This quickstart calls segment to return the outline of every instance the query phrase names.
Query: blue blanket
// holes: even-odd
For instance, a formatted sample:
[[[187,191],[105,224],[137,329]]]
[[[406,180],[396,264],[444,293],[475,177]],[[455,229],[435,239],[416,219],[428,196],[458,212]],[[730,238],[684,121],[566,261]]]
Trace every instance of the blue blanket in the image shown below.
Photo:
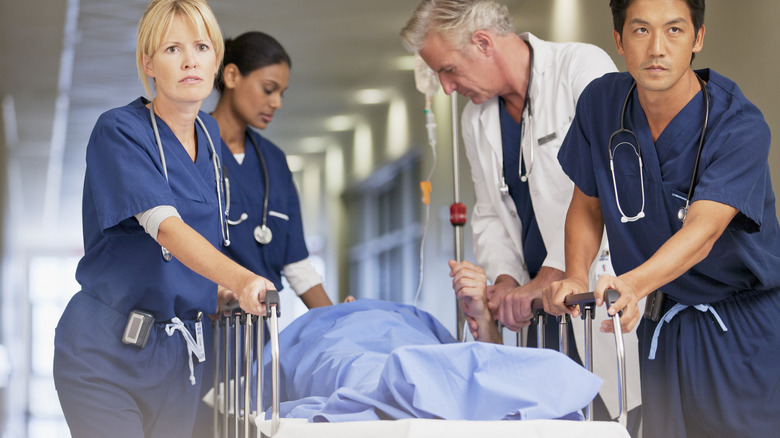
[[[433,316],[412,306],[382,301],[362,299],[354,302],[310,310],[290,324],[280,335],[281,364],[280,387],[281,417],[306,418],[313,422],[417,418],[458,420],[583,419],[580,409],[596,396],[602,381],[565,356],[552,350],[514,347],[476,342],[458,343]],[[264,401],[270,401],[270,349],[265,349]]]

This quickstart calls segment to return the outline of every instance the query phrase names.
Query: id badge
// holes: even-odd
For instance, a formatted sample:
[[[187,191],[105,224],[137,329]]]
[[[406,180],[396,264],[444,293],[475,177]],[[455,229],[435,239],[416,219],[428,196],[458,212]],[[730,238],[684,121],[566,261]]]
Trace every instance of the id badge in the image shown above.
[[[195,351],[198,361],[201,362],[205,361],[205,353],[203,329],[202,318],[202,313],[199,311],[197,320],[195,326],[196,336],[197,350]]]

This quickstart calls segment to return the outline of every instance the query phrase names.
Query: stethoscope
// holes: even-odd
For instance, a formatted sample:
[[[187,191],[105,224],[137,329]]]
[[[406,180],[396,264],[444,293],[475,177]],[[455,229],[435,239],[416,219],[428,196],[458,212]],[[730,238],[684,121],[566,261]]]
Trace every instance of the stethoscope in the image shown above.
[[[223,180],[220,171],[221,166],[219,160],[219,158],[209,132],[200,118],[196,115],[196,120],[206,135],[211,152],[215,178],[218,201],[218,210],[223,243],[224,246],[230,246],[229,230],[227,224],[228,203],[226,199],[226,207],[223,216],[222,205],[222,192],[223,188],[222,183]],[[153,108],[153,102],[150,102],[149,107],[151,120],[155,138],[159,152],[162,166],[166,179],[169,183],[166,161]],[[172,260],[172,255],[165,247],[161,247],[162,257],[166,262]]]
[[[529,81],[527,86],[526,97],[524,102],[523,115],[521,123],[521,141],[519,157],[519,163],[523,164],[523,154],[522,139],[525,138],[526,126],[530,127],[531,140],[529,158],[525,173],[520,175],[520,182],[527,182],[530,174],[532,172],[534,163],[534,151],[535,137],[534,126],[530,119],[533,117],[532,110],[531,99],[528,95],[533,79],[533,72],[534,52],[529,42],[525,41],[529,48],[530,54]],[[502,195],[509,195],[509,187],[504,178],[503,172],[498,172],[501,176],[501,183],[499,190]]]
[[[532,115],[532,112],[529,98],[527,102],[521,124],[521,139],[526,137],[525,136],[527,126],[530,131],[530,150],[525,173],[520,175],[520,181],[524,183],[528,181],[530,175],[533,169],[534,161],[534,147],[536,140],[534,129],[534,125],[531,119]],[[500,171],[501,179],[499,190],[502,195],[509,195],[509,188],[502,171]],[[523,148],[521,143],[520,150],[519,162],[523,164]]]
[[[633,222],[644,217],[645,195],[643,177],[643,162],[641,154],[641,149],[637,138],[633,131],[625,127],[625,116],[627,107],[630,99],[636,86],[636,82],[634,81],[625,98],[621,113],[620,128],[612,133],[609,140],[609,158],[617,207],[621,215],[621,223]],[[642,196],[642,202],[640,210],[637,215],[629,217],[623,211],[620,204],[617,187],[614,168],[614,151],[622,145],[626,144],[633,147],[630,142],[623,141],[617,144],[613,150],[612,143],[615,136],[624,132],[629,134],[633,137],[637,147],[634,151],[638,158],[640,174],[640,180]],[[696,76],[703,93],[705,107],[703,124],[698,144],[697,154],[687,195],[685,205],[678,210],[677,215],[678,220],[683,223],[686,218],[688,210],[694,191],[706,130],[708,125],[709,107],[709,98],[704,81],[697,75]]]
[[[267,225],[270,180],[266,163],[255,140],[251,134],[247,133],[246,137],[250,140],[261,164],[264,177],[265,189],[264,193],[262,218],[261,225],[256,226],[253,231],[254,238],[259,244],[264,245],[269,244],[273,238],[273,234],[271,230]],[[247,213],[243,212],[238,219],[234,221],[229,219],[230,199],[230,190],[229,181],[226,176],[225,180],[226,190],[226,223],[233,226],[239,224],[248,218]]]

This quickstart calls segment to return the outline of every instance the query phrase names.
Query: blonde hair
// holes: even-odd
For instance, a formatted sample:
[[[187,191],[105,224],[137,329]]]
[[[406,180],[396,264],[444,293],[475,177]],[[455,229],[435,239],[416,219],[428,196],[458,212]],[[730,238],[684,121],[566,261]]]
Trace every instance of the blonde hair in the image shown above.
[[[422,0],[401,32],[400,36],[404,45],[408,51],[415,53],[422,49],[428,37],[432,34],[439,34],[445,40],[453,43],[456,48],[460,50],[468,45],[474,32],[478,30],[489,30],[499,35],[504,35],[515,32],[511,17],[506,6],[498,4],[489,0]]]
[[[200,35],[207,35],[211,41],[218,65],[221,64],[224,51],[224,41],[215,16],[205,0],[154,0],[148,6],[138,26],[138,39],[136,53],[136,58],[138,73],[148,96],[152,98],[150,79],[144,70],[144,55],[152,57],[159,48],[173,21],[176,16],[187,17],[196,28]]]

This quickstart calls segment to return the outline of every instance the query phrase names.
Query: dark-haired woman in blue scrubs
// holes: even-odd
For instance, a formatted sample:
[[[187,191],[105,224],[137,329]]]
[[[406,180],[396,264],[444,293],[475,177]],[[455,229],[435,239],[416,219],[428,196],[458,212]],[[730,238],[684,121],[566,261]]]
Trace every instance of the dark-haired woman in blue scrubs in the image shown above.
[[[299,198],[284,152],[256,131],[266,129],[282,105],[283,96],[288,87],[291,64],[290,57],[276,39],[262,32],[248,32],[226,42],[225,57],[222,70],[216,83],[220,98],[212,114],[219,124],[223,145],[223,160],[230,183],[230,212],[232,244],[224,249],[226,254],[241,264],[271,280],[279,291],[282,287],[282,274],[309,309],[332,304],[322,285],[322,280],[311,264],[304,236]]]

